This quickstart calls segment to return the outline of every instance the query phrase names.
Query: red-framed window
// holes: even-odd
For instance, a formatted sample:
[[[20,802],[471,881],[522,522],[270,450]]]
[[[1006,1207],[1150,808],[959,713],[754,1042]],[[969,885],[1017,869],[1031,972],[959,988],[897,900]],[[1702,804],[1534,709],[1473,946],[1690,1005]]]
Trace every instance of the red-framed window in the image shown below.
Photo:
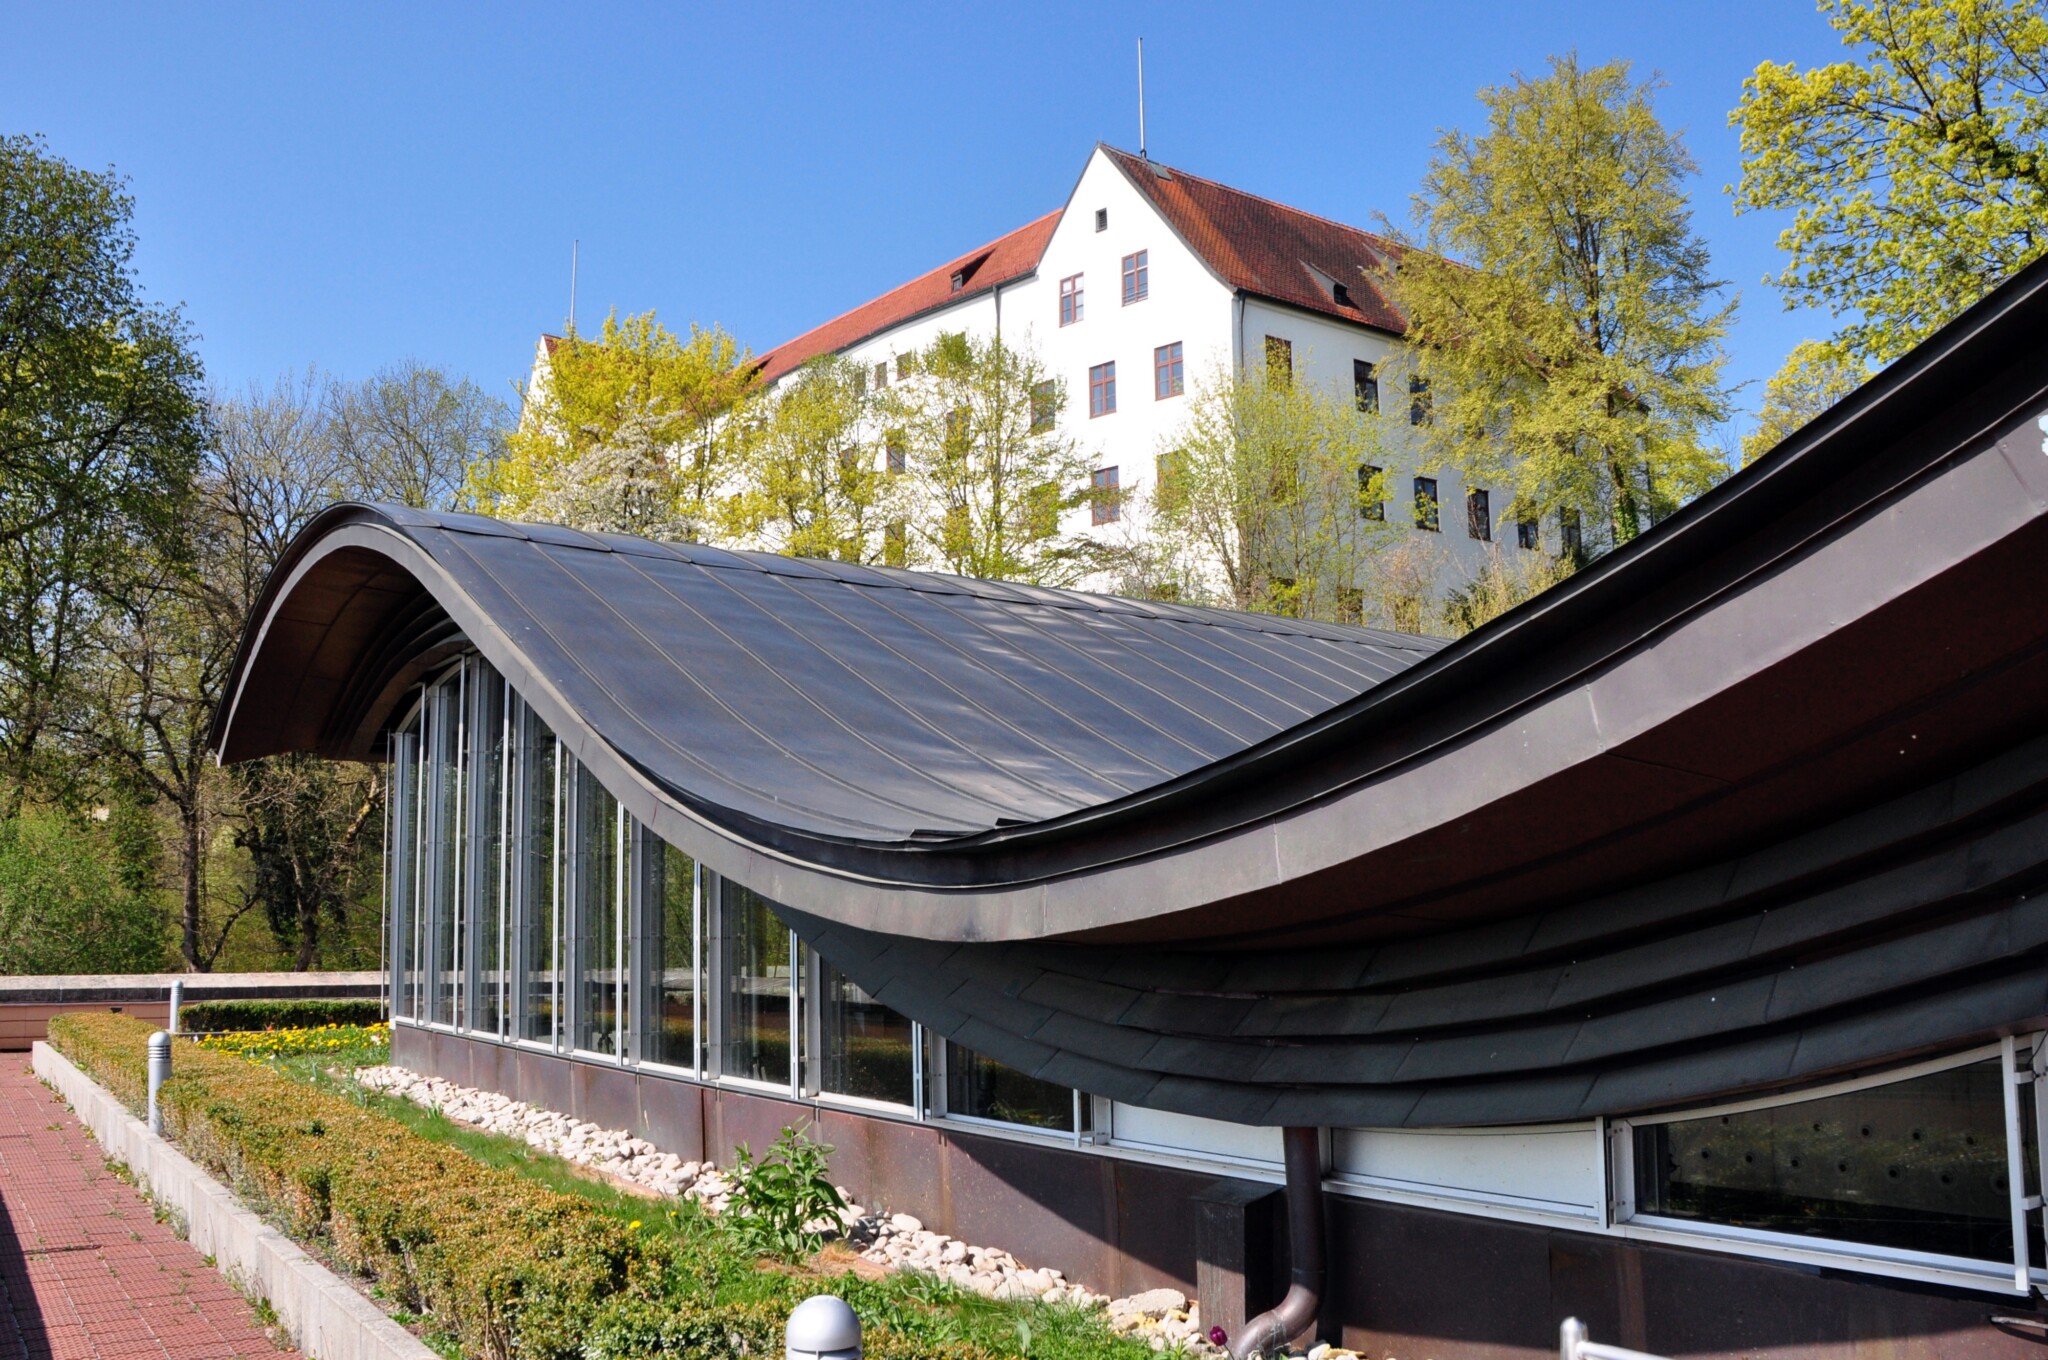
[[[1183,342],[1174,342],[1155,349],[1155,399],[1161,400],[1181,395],[1185,390],[1184,379]]]
[[[1120,502],[1118,496],[1120,476],[1119,467],[1113,465],[1095,470],[1091,475],[1091,521],[1095,526],[1118,521],[1120,517]]]
[[[1091,418],[1116,412],[1116,366],[1114,361],[1092,366],[1089,371],[1089,405]]]
[[[1143,300],[1149,295],[1149,284],[1148,251],[1142,250],[1122,258],[1122,303],[1128,305]]]
[[[1289,339],[1267,335],[1265,339],[1265,353],[1268,382],[1283,386],[1291,384],[1293,373],[1292,343]]]
[[[1059,287],[1059,325],[1064,326],[1074,324],[1083,319],[1084,305],[1083,274],[1078,274],[1061,279]]]

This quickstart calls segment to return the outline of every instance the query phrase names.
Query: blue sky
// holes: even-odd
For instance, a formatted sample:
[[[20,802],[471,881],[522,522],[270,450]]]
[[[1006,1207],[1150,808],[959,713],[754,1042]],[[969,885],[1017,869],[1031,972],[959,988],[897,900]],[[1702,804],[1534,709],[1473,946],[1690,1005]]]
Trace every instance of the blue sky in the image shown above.
[[[351,377],[407,356],[450,367],[502,392],[525,371],[537,333],[560,326],[568,307],[570,239],[582,240],[579,318],[656,308],[670,325],[716,320],[760,350],[1060,204],[1096,140],[1135,145],[1134,38],[1145,37],[1150,148],[1156,159],[1358,225],[1404,215],[1438,128],[1477,126],[1476,90],[1574,47],[1588,62],[1624,57],[1668,82],[1658,108],[1700,161],[1696,218],[1743,307],[1729,347],[1746,406],[1794,341],[1829,330],[1827,317],[1789,315],[1762,277],[1777,266],[1776,220],[1734,216],[1722,188],[1736,176],[1737,145],[1725,116],[1759,60],[1830,61],[1842,51],[1809,0],[1678,3],[1141,4],[737,6],[229,5],[130,7],[0,0],[0,132],[42,132],[57,155],[132,177],[145,288],[186,308],[213,381],[230,388],[311,364]]]

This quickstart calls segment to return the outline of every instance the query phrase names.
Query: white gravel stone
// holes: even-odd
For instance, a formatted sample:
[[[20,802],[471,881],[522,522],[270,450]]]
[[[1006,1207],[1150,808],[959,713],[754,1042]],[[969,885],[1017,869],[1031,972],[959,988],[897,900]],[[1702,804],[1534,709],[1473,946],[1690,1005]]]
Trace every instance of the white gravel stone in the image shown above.
[[[1007,1251],[971,1244],[927,1229],[916,1217],[862,1207],[842,1188],[848,1206],[837,1225],[821,1219],[819,1227],[865,1244],[861,1257],[894,1270],[921,1270],[989,1298],[1040,1299],[1066,1306],[1106,1310],[1112,1330],[1144,1337],[1155,1352],[1175,1349],[1210,1360],[1225,1353],[1209,1342],[1197,1310],[1178,1290],[1158,1289],[1115,1300],[1068,1281],[1058,1269],[1026,1267]],[[610,1130],[503,1096],[391,1066],[360,1068],[354,1078],[366,1088],[398,1096],[483,1130],[520,1139],[533,1148],[601,1171],[660,1195],[696,1201],[711,1213],[725,1212],[733,1189],[713,1162],[686,1161],[622,1130]],[[1345,1360],[1349,1353],[1326,1350],[1317,1360]]]

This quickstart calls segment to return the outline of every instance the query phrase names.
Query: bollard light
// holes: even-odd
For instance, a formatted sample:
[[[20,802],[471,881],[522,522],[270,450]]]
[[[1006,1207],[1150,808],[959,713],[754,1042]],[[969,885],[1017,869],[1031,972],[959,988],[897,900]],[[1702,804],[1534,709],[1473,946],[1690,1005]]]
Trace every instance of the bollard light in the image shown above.
[[[862,1328],[858,1315],[844,1300],[832,1295],[818,1295],[806,1299],[792,1311],[786,1329],[786,1360],[862,1360]]]
[[[157,1031],[149,1037],[147,1051],[148,1096],[147,1117],[149,1131],[153,1134],[162,1135],[162,1118],[159,1100],[160,1087],[171,1075],[171,1037],[166,1031]]]
[[[170,984],[168,1010],[168,1033],[175,1035],[181,1032],[181,1024],[180,1015],[183,997],[183,979],[174,979]]]

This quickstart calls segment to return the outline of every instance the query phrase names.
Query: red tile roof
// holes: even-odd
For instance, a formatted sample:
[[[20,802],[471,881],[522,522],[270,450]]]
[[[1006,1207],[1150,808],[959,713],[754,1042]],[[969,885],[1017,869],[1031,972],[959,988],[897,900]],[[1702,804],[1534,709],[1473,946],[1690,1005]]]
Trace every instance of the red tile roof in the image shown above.
[[[761,379],[771,383],[813,358],[838,351],[890,327],[947,304],[969,298],[1034,271],[1062,212],[1058,209],[815,328],[759,356]],[[954,275],[965,274],[960,289],[954,289]]]
[[[1389,239],[1104,146],[1102,150],[1229,287],[1397,334],[1406,332],[1405,320],[1376,282],[1385,262],[1398,257],[1401,248]]]
[[[1227,286],[1399,335],[1406,322],[1375,281],[1386,260],[1398,257],[1401,247],[1385,238],[1105,146],[1100,147]],[[902,322],[1032,273],[1064,209],[1054,211],[758,356],[762,380],[772,383],[814,357],[839,351]],[[958,273],[967,275],[958,291],[952,281]]]

